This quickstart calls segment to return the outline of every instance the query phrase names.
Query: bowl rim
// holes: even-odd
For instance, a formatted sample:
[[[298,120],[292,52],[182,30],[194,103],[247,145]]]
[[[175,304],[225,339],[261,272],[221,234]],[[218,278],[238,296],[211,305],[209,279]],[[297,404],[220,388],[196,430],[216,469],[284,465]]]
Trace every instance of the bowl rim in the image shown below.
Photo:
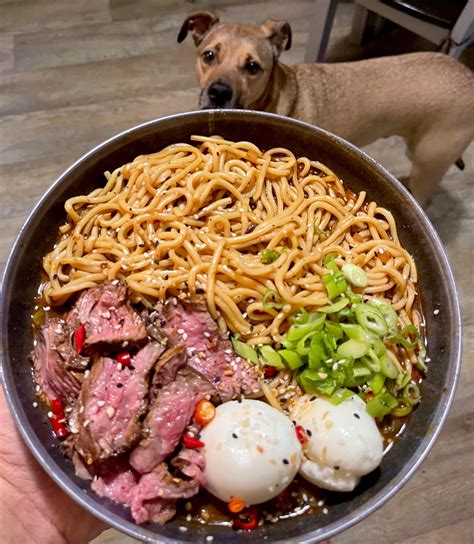
[[[215,118],[238,117],[238,122],[251,122],[252,117],[273,119],[294,124],[321,134],[344,146],[368,163],[400,191],[416,210],[438,252],[452,304],[454,322],[455,344],[449,366],[451,370],[447,393],[437,407],[433,432],[423,438],[411,457],[415,461],[410,465],[406,464],[392,480],[390,488],[383,488],[356,510],[331,523],[289,540],[275,540],[275,544],[293,541],[309,544],[332,537],[348,529],[366,518],[391,499],[408,481],[424,461],[438,437],[445,422],[454,398],[459,380],[462,354],[462,324],[459,298],[453,273],[443,245],[434,227],[425,212],[405,187],[385,168],[365,152],[342,138],[320,127],[277,114],[238,109],[226,110],[201,110],[179,113],[158,118],[136,125],[118,133],[100,143],[82,155],[59,175],[35,205],[20,229],[11,248],[4,268],[0,290],[0,379],[12,417],[24,441],[40,465],[59,487],[86,510],[109,525],[132,537],[145,542],[158,542],[178,544],[184,541],[151,532],[144,526],[140,526],[108,510],[107,506],[88,502],[88,496],[66,474],[56,468],[55,462],[36,436],[27,433],[28,421],[6,361],[8,353],[7,336],[8,291],[5,287],[9,284],[14,267],[18,250],[22,243],[23,237],[38,212],[48,201],[55,190],[74,169],[108,145],[156,124],[174,120],[186,121],[189,117],[204,117],[211,127]]]

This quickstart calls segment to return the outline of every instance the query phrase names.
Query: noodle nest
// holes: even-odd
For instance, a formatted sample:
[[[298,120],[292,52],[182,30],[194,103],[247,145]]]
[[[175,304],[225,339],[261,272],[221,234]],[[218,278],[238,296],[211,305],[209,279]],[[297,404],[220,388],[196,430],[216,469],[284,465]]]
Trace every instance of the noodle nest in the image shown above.
[[[112,280],[120,280],[127,284],[134,302],[149,304],[174,296],[182,298],[204,293],[210,313],[222,329],[237,333],[250,344],[269,344],[279,341],[289,327],[291,314],[301,307],[311,312],[328,303],[327,293],[321,277],[328,271],[321,265],[326,254],[338,253],[337,264],[352,263],[364,269],[368,276],[368,286],[363,289],[365,299],[375,296],[387,299],[398,314],[400,325],[414,324],[419,329],[421,316],[415,309],[417,271],[412,258],[399,242],[395,220],[389,211],[366,199],[366,192],[355,194],[346,188],[337,175],[320,162],[300,157],[283,148],[275,148],[264,152],[250,142],[231,142],[218,137],[194,136],[195,144],[173,144],[156,153],[141,156],[106,175],[106,184],[88,194],[71,198],[65,204],[68,220],[60,229],[61,237],[43,263],[47,278],[43,286],[43,297],[49,305],[61,305],[81,290]],[[266,263],[262,256],[268,249],[275,260]]]

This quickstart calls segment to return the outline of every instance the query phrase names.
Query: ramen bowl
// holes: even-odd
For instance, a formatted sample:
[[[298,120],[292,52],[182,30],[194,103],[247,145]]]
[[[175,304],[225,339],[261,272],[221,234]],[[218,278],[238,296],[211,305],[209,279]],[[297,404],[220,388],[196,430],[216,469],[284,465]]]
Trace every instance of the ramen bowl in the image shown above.
[[[446,417],[453,398],[459,373],[461,346],[460,314],[454,281],[444,250],[434,229],[421,208],[398,181],[366,154],[349,143],[324,130],[291,119],[269,114],[235,110],[210,111],[182,114],[152,121],[126,131],[108,140],[86,154],[62,174],[39,202],[22,228],[9,257],[4,276],[1,303],[1,339],[3,351],[3,380],[7,398],[15,421],[24,439],[40,464],[62,489],[87,510],[110,525],[131,536],[146,542],[209,542],[205,538],[212,534],[214,543],[314,542],[331,537],[367,517],[397,492],[416,471],[432,446]],[[286,147],[297,155],[319,160],[338,174],[353,191],[367,190],[369,199],[390,210],[396,219],[401,243],[413,256],[418,267],[421,301],[426,321],[428,352],[433,363],[422,387],[422,401],[399,439],[384,458],[380,468],[365,478],[354,492],[330,496],[327,512],[303,515],[260,527],[253,532],[236,532],[226,526],[190,525],[187,531],[182,531],[183,521],[171,521],[164,526],[135,524],[126,508],[98,496],[90,490],[90,484],[75,475],[72,463],[64,457],[53,436],[44,411],[33,406],[35,394],[28,354],[33,346],[31,315],[40,278],[42,258],[55,244],[59,226],[65,219],[64,203],[71,196],[88,193],[102,182],[104,172],[130,161],[138,155],[155,152],[172,143],[189,142],[192,134],[211,135],[218,134],[230,140],[249,140],[261,148]]]

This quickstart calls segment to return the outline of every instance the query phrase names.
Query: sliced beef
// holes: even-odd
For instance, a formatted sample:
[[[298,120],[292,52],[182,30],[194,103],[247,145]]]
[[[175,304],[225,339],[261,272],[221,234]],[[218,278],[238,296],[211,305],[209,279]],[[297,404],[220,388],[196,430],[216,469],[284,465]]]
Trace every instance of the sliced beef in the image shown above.
[[[183,448],[178,453],[171,462],[172,466],[180,471],[189,478],[198,481],[201,486],[205,487],[207,484],[207,480],[204,473],[205,465],[205,458],[198,450],[194,450]]]
[[[137,479],[131,469],[125,469],[127,470],[118,471],[102,476],[96,477],[92,482],[91,489],[99,495],[99,496],[106,497],[116,502],[130,507],[133,490],[137,484]]]
[[[33,362],[36,383],[50,401],[56,398],[61,398],[67,403],[74,401],[80,391],[80,380],[68,369],[77,367],[78,355],[65,346],[68,341],[68,328],[62,320],[56,319],[49,319],[37,334],[34,348],[30,355]]]
[[[76,448],[89,464],[97,460],[101,460],[130,448],[140,438],[141,432],[140,418],[145,412],[147,407],[148,377],[150,371],[165,348],[158,343],[150,342],[135,355],[130,366],[122,368],[115,359],[108,357],[97,357],[93,364],[90,376],[84,381],[78,402],[78,422],[79,430]]]
[[[145,323],[141,317],[130,305],[126,299],[126,285],[108,282],[100,286],[86,290],[81,295],[73,308],[68,314],[67,321],[74,331],[82,324],[86,326],[85,348],[104,343],[139,342],[146,337]]]
[[[131,507],[132,515],[137,523],[152,522],[163,524],[167,521],[172,518],[175,513],[175,502],[179,499],[189,498],[198,493],[199,489],[199,483],[195,480],[190,480],[179,478],[170,474],[165,463],[161,463],[151,472],[142,476],[137,486],[134,487],[131,494]]]
[[[236,397],[242,392],[247,394],[260,390],[255,366],[236,356],[229,340],[223,337],[216,324],[208,312],[204,301],[187,302],[174,299],[173,303],[158,306],[155,311],[155,323],[162,328],[169,338],[171,343],[176,344],[184,341],[188,348],[189,357],[188,365],[207,379],[224,402]]]
[[[143,474],[149,472],[173,452],[179,442],[183,432],[193,416],[196,407],[199,401],[208,395],[211,390],[207,381],[188,368],[178,371],[176,380],[165,386],[160,390],[146,417],[144,424],[144,430],[147,435],[130,454],[130,463],[134,469]]]
[[[187,359],[186,347],[184,344],[180,344],[171,348],[167,349],[159,359],[154,368],[155,371],[152,383],[152,388],[156,390],[172,382],[175,378],[178,371],[186,365]]]

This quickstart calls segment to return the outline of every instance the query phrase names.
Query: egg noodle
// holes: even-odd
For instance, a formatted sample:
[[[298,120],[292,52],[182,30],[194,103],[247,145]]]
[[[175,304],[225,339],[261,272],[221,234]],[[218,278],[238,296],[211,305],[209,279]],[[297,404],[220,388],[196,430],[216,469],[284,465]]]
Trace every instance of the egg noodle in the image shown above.
[[[122,280],[128,285],[133,301],[148,304],[174,296],[204,294],[210,313],[222,328],[237,333],[250,344],[270,344],[279,340],[289,327],[291,314],[299,307],[311,312],[328,303],[327,293],[321,278],[326,272],[321,262],[329,253],[338,253],[337,264],[352,263],[364,269],[369,277],[364,297],[378,296],[387,299],[397,312],[400,325],[414,324],[419,330],[421,315],[415,308],[417,272],[412,258],[399,242],[395,221],[390,212],[367,200],[365,191],[356,195],[347,189],[337,175],[320,162],[296,156],[285,148],[275,148],[264,152],[250,142],[231,142],[218,137],[193,136],[197,146],[182,143],[171,145],[156,153],[141,156],[110,173],[106,172],[106,185],[87,194],[71,198],[64,204],[69,220],[60,228],[61,238],[43,261],[48,278],[43,287],[43,297],[49,305],[61,305],[77,292],[109,280]],[[401,346],[391,348],[394,358],[408,366],[412,357]],[[262,256],[268,249],[275,260],[266,263]],[[278,305],[264,303],[269,292]]]

